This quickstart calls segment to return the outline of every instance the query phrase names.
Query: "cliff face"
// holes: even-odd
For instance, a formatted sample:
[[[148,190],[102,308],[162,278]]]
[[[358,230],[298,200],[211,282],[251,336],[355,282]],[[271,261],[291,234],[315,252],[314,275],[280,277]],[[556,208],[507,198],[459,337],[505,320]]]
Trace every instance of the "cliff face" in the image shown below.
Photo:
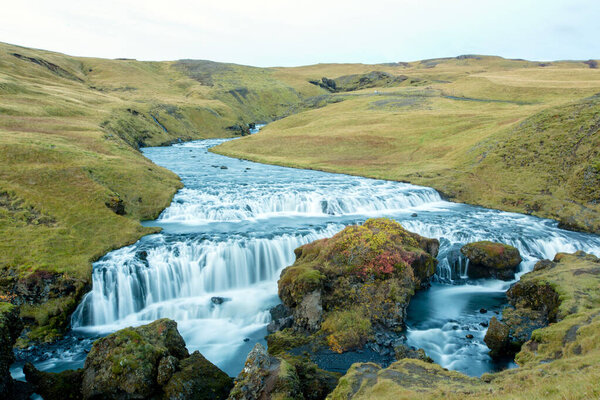
[[[10,374],[10,367],[14,360],[14,355],[12,349],[22,329],[22,324],[20,320],[17,307],[8,303],[0,302],[0,393],[7,394],[11,394],[13,387],[13,380]]]

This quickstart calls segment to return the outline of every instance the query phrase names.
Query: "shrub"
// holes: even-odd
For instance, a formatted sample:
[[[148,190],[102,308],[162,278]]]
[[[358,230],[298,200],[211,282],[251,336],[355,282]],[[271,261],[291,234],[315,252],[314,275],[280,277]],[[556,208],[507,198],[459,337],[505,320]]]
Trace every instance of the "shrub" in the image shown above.
[[[327,337],[327,341],[331,350],[339,353],[363,346],[369,338],[372,329],[370,319],[366,317],[362,309],[357,307],[349,310],[339,311],[332,312],[328,315],[322,325],[323,331],[330,334]]]

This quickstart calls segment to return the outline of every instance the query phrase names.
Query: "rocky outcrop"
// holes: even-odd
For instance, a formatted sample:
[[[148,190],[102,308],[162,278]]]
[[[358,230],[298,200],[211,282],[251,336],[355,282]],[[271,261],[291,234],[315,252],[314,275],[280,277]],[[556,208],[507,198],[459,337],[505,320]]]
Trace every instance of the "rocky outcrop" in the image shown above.
[[[462,398],[479,390],[484,384],[478,379],[469,377],[454,371],[449,371],[435,364],[412,359],[403,359],[385,368],[373,363],[355,363],[340,380],[335,390],[328,396],[328,400],[347,400],[355,398],[366,399],[384,399],[391,398],[406,399],[447,398],[447,393],[452,393],[454,398]]]
[[[83,376],[83,394],[86,399],[103,397],[108,398],[144,398],[156,393],[158,369],[163,359],[171,356],[179,360],[189,356],[182,337],[178,334],[175,321],[163,319],[137,328],[126,328],[99,340],[95,342],[85,361]]]
[[[55,340],[65,332],[68,326],[71,314],[75,309],[79,301],[88,288],[87,281],[75,278],[68,274],[39,270],[26,274],[20,275],[10,270],[0,271],[0,296],[10,299],[11,303],[21,306],[21,317],[25,326],[25,332],[29,338],[38,341],[49,342]],[[43,326],[39,328],[40,318],[44,321]],[[44,313],[44,318],[39,317]]]
[[[526,274],[507,291],[507,296],[510,306],[503,310],[501,322],[493,316],[484,340],[490,349],[490,355],[495,358],[504,357],[512,357],[521,349],[522,345],[530,340],[535,331],[558,321],[567,315],[560,315],[561,298],[556,286],[567,292],[573,290],[570,284],[571,280],[578,275],[584,274],[594,270],[594,264],[600,261],[595,256],[580,252],[571,255],[562,253],[557,254],[554,261],[542,260],[536,263],[532,272]],[[570,270],[569,265],[581,264],[586,267],[580,269]],[[559,278],[569,277],[567,282],[559,281]],[[582,305],[579,304],[570,310],[574,311]],[[584,297],[588,297],[586,293],[580,292]],[[600,268],[597,268],[599,274]]]
[[[229,396],[229,400],[283,398],[298,398],[301,394],[299,379],[293,367],[288,363],[285,360],[270,356],[262,344],[257,344],[249,354],[243,370],[238,376],[235,381],[235,385]]]
[[[14,361],[13,347],[22,329],[22,324],[19,318],[19,312],[18,307],[6,302],[0,302],[0,393],[11,393],[13,388],[13,380],[10,374],[10,366]]]
[[[126,328],[98,340],[94,343],[82,370],[54,373],[39,372],[31,365],[26,365],[24,371],[27,379],[45,399],[171,399],[185,399],[212,400],[225,399],[233,385],[232,379],[197,352],[190,355],[174,321],[167,319],[159,319],[150,324],[134,328]]]
[[[293,315],[292,330],[312,334],[324,331],[329,348],[339,353],[362,347],[376,330],[400,331],[403,327],[409,300],[416,290],[426,285],[435,272],[439,242],[435,239],[428,239],[406,230],[398,223],[388,219],[369,219],[361,226],[349,226],[331,238],[319,240],[296,249],[296,262],[282,272],[279,282],[279,295],[284,305]]]
[[[331,92],[345,92],[377,87],[393,87],[399,85],[408,79],[408,77],[403,75],[395,76],[383,71],[373,71],[365,74],[358,74],[346,75],[333,79],[322,77],[321,80],[309,80],[309,83],[318,86]],[[419,79],[415,79],[412,81],[416,81]]]
[[[461,253],[469,259],[468,276],[472,278],[492,278],[504,280],[511,280],[515,278],[515,273],[522,260],[518,250],[509,245],[487,241],[480,241],[467,244],[461,248]]]
[[[226,399],[233,386],[232,379],[226,374],[211,363],[196,350],[191,356],[180,361],[177,369],[176,360],[170,359],[171,365],[166,368],[167,372],[161,380],[161,370],[159,365],[159,373],[157,383],[165,382],[163,388],[163,399],[176,400],[209,400]]]
[[[280,304],[270,309],[271,321],[267,327],[267,332],[272,333],[288,328],[290,328],[293,324],[293,317],[289,309],[282,304]]]
[[[28,363],[23,369],[27,382],[33,386],[34,392],[42,396],[43,400],[79,400],[83,398],[81,389],[83,369],[62,371],[61,373],[48,373],[37,370],[32,364]]]
[[[256,345],[248,356],[244,368],[235,380],[235,385],[229,396],[230,400],[284,399],[311,400],[317,400],[324,399],[333,389],[337,382],[337,376],[320,370],[312,363],[299,357],[291,358],[277,357],[270,355],[261,343]]]

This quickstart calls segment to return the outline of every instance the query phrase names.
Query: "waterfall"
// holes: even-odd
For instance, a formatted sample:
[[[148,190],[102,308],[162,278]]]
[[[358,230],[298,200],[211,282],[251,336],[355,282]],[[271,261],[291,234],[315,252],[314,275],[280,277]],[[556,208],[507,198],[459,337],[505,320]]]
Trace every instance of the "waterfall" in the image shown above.
[[[440,240],[439,263],[434,288],[415,297],[416,308],[421,302],[427,321],[414,320],[407,333],[409,343],[424,348],[442,366],[476,374],[468,365],[472,361],[485,370],[490,361],[482,340],[485,329],[478,325],[483,319],[473,301],[492,301],[502,305],[504,293],[510,283],[491,280],[473,282],[466,279],[468,262],[459,252],[464,243],[481,240],[497,241],[518,247],[523,257],[520,274],[532,269],[535,262],[542,258],[553,258],[556,253],[583,250],[600,256],[600,237],[561,230],[553,221],[443,201],[434,189],[400,183],[257,164],[212,154],[207,149],[223,140],[206,140],[166,147],[144,149],[144,153],[153,161],[176,172],[186,184],[159,218],[145,224],[163,227],[163,232],[145,237],[133,245],[109,253],[94,264],[91,289],[72,316],[72,327],[77,332],[102,334],[165,317],[175,319],[190,350],[198,350],[232,376],[238,373],[250,348],[264,336],[270,307],[278,303],[277,282],[282,269],[294,262],[294,249],[302,244],[333,235],[347,225],[363,222],[367,218],[385,216],[396,219],[407,229]],[[465,345],[463,332],[451,319],[460,317],[476,330],[475,341]]]

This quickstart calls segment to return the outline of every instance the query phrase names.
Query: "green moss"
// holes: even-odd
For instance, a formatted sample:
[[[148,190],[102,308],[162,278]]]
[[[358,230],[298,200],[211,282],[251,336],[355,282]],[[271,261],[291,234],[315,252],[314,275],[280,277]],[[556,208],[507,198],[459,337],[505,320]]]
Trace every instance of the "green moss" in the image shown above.
[[[327,339],[328,345],[333,351],[341,353],[345,351],[362,347],[370,337],[372,333],[371,319],[359,306],[349,310],[339,311],[335,311],[328,314],[322,325],[322,330],[328,334]]]
[[[289,328],[271,334],[266,337],[269,355],[278,355],[303,345],[313,342],[313,340],[308,336],[304,334],[296,332]]]

